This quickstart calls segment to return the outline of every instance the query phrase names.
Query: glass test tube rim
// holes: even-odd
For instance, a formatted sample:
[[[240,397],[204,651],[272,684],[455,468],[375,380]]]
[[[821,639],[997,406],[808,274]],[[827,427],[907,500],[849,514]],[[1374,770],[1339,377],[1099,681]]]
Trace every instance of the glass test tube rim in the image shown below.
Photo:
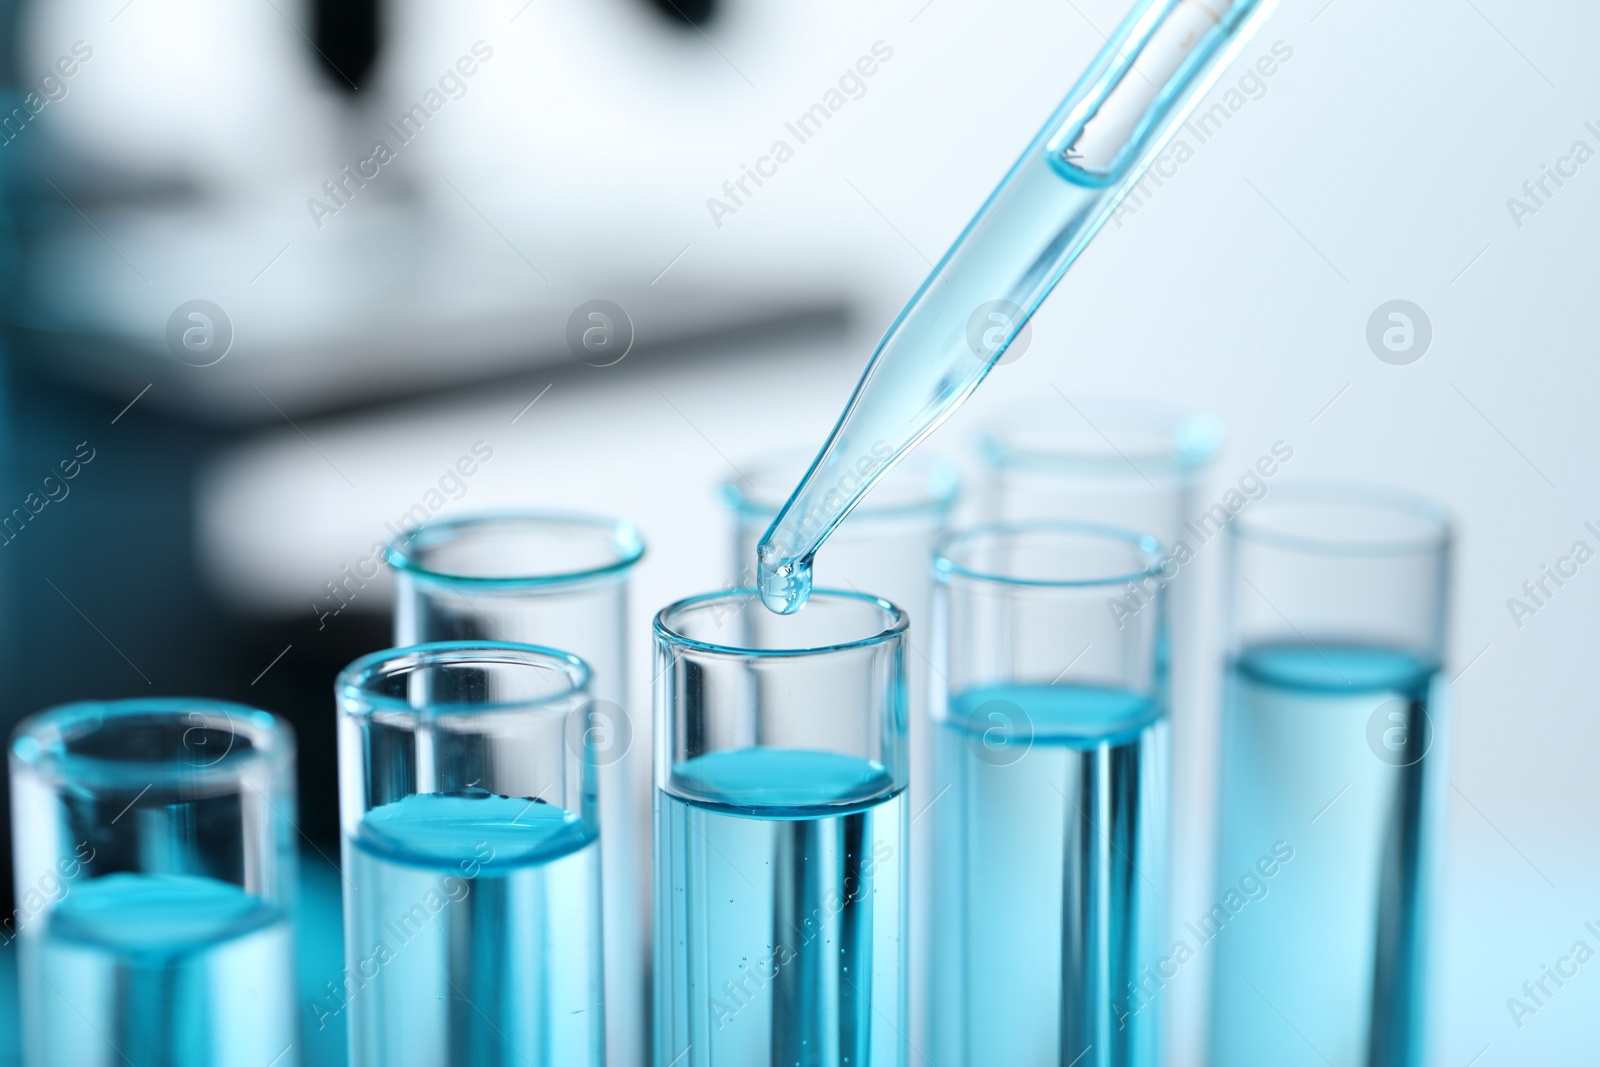
[[[1159,541],[1154,536],[1118,526],[1075,520],[1034,519],[982,524],[953,531],[940,540],[933,555],[932,568],[935,578],[943,583],[955,578],[978,583],[1017,588],[1057,589],[1095,589],[1121,586],[1150,579],[1160,580],[1167,575],[1168,559]],[[1085,578],[1046,578],[1024,577],[975,568],[951,558],[958,548],[984,538],[1001,539],[1034,532],[1049,532],[1086,540],[1121,543],[1133,549],[1147,561],[1144,567]]]
[[[386,549],[386,560],[397,571],[417,581],[433,585],[465,585],[481,592],[505,591],[516,592],[576,585],[626,575],[646,554],[646,543],[639,529],[630,521],[592,513],[523,509],[513,509],[478,513],[426,523],[391,542]],[[543,532],[608,531],[616,551],[613,559],[590,566],[519,575],[461,574],[435,568],[422,562],[426,550],[470,534],[493,528],[505,529],[518,526]]]
[[[588,664],[577,655],[540,645],[488,640],[462,640],[420,643],[377,651],[358,658],[339,673],[335,685],[342,715],[358,720],[381,716],[401,722],[450,717],[535,711],[553,706],[563,715],[572,710],[564,704],[575,696],[582,697],[590,686],[591,674]],[[410,660],[412,670],[480,664],[503,666],[535,666],[545,673],[556,667],[567,684],[560,689],[534,697],[474,703],[464,702],[429,703],[423,706],[369,688],[367,683],[392,674],[382,669],[399,665]]]
[[[1106,419],[1089,423],[1099,437],[1099,446],[1091,438],[1088,449],[1066,445],[1017,443],[1018,430],[1031,430],[1049,418],[1049,400],[1009,410],[1005,416],[980,428],[973,440],[973,451],[980,463],[995,470],[1019,469],[1120,476],[1174,475],[1186,478],[1202,469],[1215,457],[1223,441],[1222,423],[1215,416],[1147,398],[1112,394],[1089,394],[1069,399],[1069,404],[1088,407],[1097,414],[1146,423],[1141,432],[1165,445],[1132,450],[1112,444],[1101,431]],[[1078,412],[1088,422],[1088,414]]]
[[[798,647],[753,647],[705,641],[680,632],[669,623],[670,618],[722,601],[733,602],[735,611],[760,606],[758,589],[745,587],[696,595],[673,602],[660,610],[653,619],[652,629],[659,642],[668,647],[689,651],[699,655],[747,661],[818,656],[882,645],[902,638],[909,626],[909,618],[903,610],[884,598],[862,592],[824,588],[813,590],[812,601],[827,602],[851,601],[877,608],[886,622],[875,632],[865,636],[826,644]],[[772,615],[774,619],[792,617]]]
[[[1439,555],[1449,552],[1455,536],[1449,511],[1442,503],[1426,495],[1378,483],[1334,480],[1306,480],[1275,487],[1270,495],[1249,510],[1238,515],[1226,527],[1231,542],[1256,544],[1321,557],[1368,558]],[[1352,514],[1362,510],[1396,519],[1408,517],[1416,528],[1415,534],[1374,539],[1357,539],[1283,532],[1265,524],[1283,506],[1296,504],[1312,504],[1339,508]]]
[[[71,702],[47,708],[25,718],[13,731],[9,752],[13,775],[21,770],[54,787],[67,781],[116,787],[137,783],[186,789],[197,785],[235,781],[246,776],[252,768],[265,764],[274,778],[289,779],[296,753],[296,737],[290,722],[268,711],[230,701],[199,697],[141,697]],[[140,718],[170,720],[171,725],[191,724],[190,728],[224,729],[249,741],[248,748],[230,748],[211,762],[200,763],[176,758],[156,761],[68,752],[65,746],[100,729]],[[220,716],[220,721],[195,723],[191,716],[200,712]]]
[[[953,461],[936,454],[912,453],[850,513],[847,521],[878,521],[950,514],[959,501],[962,487],[959,468]],[[720,483],[719,494],[722,502],[737,515],[768,521],[775,517],[814,457],[814,450],[806,448],[786,448],[763,453],[739,468],[739,474]],[[926,489],[920,494],[894,493],[896,486],[905,486],[908,474]],[[761,475],[774,473],[776,467],[779,481],[769,496],[760,491]],[[894,499],[900,496],[916,497],[904,502]],[[750,483],[751,490],[741,489],[740,482]],[[873,495],[887,498],[875,505]],[[784,468],[792,468],[785,483]]]

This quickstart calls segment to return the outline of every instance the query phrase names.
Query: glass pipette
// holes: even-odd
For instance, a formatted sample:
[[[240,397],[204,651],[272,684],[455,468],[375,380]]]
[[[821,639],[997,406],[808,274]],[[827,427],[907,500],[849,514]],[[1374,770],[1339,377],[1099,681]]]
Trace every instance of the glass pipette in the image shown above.
[[[1062,103],[885,333],[827,441],[758,546],[759,589],[766,607],[783,614],[798,611],[809,596],[813,556],[839,522],[888,470],[947,418],[977,387],[1042,302],[1271,10],[1277,0],[1139,0]]]

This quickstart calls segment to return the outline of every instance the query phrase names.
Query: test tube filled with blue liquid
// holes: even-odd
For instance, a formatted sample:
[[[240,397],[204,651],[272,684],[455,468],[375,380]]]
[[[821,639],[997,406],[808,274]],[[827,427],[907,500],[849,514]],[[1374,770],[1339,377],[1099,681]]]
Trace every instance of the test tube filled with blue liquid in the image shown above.
[[[751,588],[680,601],[656,617],[656,1064],[660,1067],[897,1067],[907,1062],[907,739],[903,612],[868,594],[821,591],[797,615],[781,616],[765,611]]]
[[[350,1060],[354,1067],[510,1067],[602,1067],[604,1060],[599,841],[593,756],[584,722],[589,674],[581,659],[548,648],[495,642],[438,642],[385,651],[358,660],[342,673],[337,686],[346,968],[336,992],[349,1009]]]
[[[833,586],[872,591],[892,601],[909,615],[906,641],[912,666],[907,676],[910,773],[905,803],[919,811],[933,794],[925,792],[932,779],[932,731],[927,709],[926,651],[932,592],[927,571],[933,548],[946,531],[961,491],[956,466],[946,459],[918,451],[903,461],[831,535],[822,558]],[[758,542],[809,461],[810,453],[780,453],[738,462],[738,471],[720,490],[733,518],[732,585],[748,585]],[[927,863],[930,852],[925,835],[932,831],[932,819],[915,821],[911,827],[909,984],[911,1028],[907,1039],[915,1046],[927,1023],[919,1014],[926,1004],[925,985],[931,973],[926,954],[930,917],[926,908],[932,874]]]
[[[940,732],[931,805],[920,817],[934,820],[932,1035],[926,1058],[937,1067],[984,1063],[1091,1067],[1151,1067],[1158,1062],[1161,1004],[1139,999],[1150,970],[1165,953],[1169,762],[1165,628],[1160,549],[1152,538],[1108,528],[1050,519],[979,527],[947,537],[935,556],[934,716]],[[1147,592],[1143,608],[1132,616],[1107,610],[1131,583]]]
[[[1169,915],[1180,923],[1211,897],[1219,666],[1211,600],[1200,573],[1223,549],[1204,547],[1222,531],[1197,502],[1197,487],[1222,438],[1218,420],[1149,398],[1050,393],[1039,401],[1003,406],[976,439],[980,473],[975,482],[978,510],[989,521],[1060,519],[1104,523],[1153,535],[1173,559],[1163,582],[1168,639],[1173,793],[1186,799],[1172,810]],[[1161,1015],[1169,1054],[1177,1063],[1203,1028],[1205,969],[1197,966],[1161,990]],[[1115,610],[1142,611],[1145,592],[1137,588],[1120,592]]]
[[[1232,617],[1223,725],[1216,905],[1186,924],[1190,941],[1214,954],[1211,1063],[1228,1067],[1292,1067],[1330,1062],[1368,1067],[1418,1067],[1422,1062],[1426,887],[1436,835],[1432,825],[1444,783],[1444,722],[1436,701],[1444,647],[1450,535],[1440,507],[1400,493],[1344,486],[1285,486],[1236,517],[1230,527]]]
[[[596,765],[601,835],[607,1056],[610,1067],[639,1067],[649,1048],[650,771],[649,714],[630,705],[627,626],[630,575],[646,550],[643,539],[632,523],[603,517],[544,511],[511,511],[430,522],[398,538],[389,548],[388,561],[395,571],[394,643],[398,646],[445,640],[497,640],[558,647],[579,656],[592,671],[585,728]]]
[[[263,711],[210,700],[165,698],[70,704],[42,713],[21,723],[11,743],[10,760],[25,1048],[29,1067],[131,1064],[171,1067],[259,1067],[265,1063],[298,1064],[290,918],[294,870],[294,741],[288,726]]]

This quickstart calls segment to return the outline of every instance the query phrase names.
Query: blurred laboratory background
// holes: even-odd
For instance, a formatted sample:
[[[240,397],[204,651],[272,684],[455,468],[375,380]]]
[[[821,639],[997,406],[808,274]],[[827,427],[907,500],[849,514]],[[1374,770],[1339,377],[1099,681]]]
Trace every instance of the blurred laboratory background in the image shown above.
[[[632,582],[633,708],[648,707],[648,617],[672,599],[726,585],[733,530],[716,488],[763,455],[822,442],[878,337],[1125,13],[1128,0],[584,0],[4,0],[0,148],[0,347],[0,721],[74,698],[207,694],[280,712],[298,730],[306,989],[339,976],[332,679],[355,656],[389,645],[391,584],[376,547],[422,519],[524,505],[614,515],[637,523],[650,547]],[[1197,515],[1237,489],[1261,456],[1292,454],[1260,491],[1313,477],[1373,481],[1430,494],[1450,507],[1459,535],[1450,618],[1448,831],[1434,914],[1434,1061],[1445,1066],[1589,1062],[1600,975],[1568,978],[1529,1015],[1507,1005],[1600,921],[1598,563],[1572,562],[1576,542],[1600,548],[1600,362],[1596,358],[1600,153],[1600,8],[1573,0],[1284,0],[1150,178],[1117,214],[973,400],[923,447],[971,467],[977,432],[1025,403],[1076,426],[1078,396],[1130,396],[1216,415],[1225,435],[1193,495]],[[1175,913],[1209,906],[1205,819],[1216,790],[1204,743],[1180,776]],[[1173,1064],[1197,1063],[1205,976],[1195,967],[1170,989]],[[12,1061],[15,948],[0,944],[0,1063]],[[1205,604],[1220,587],[1221,541],[1200,548],[1182,578]],[[341,1063],[343,1034],[307,1030],[307,1062]],[[1214,670],[1184,700],[1214,707]],[[0,915],[19,907],[6,866]]]

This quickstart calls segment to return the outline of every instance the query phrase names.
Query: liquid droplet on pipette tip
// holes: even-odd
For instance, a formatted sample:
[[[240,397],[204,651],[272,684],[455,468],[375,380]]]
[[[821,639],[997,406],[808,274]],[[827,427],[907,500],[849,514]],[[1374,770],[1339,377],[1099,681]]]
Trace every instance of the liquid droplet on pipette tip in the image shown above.
[[[760,561],[758,565],[759,592],[764,605],[770,610],[779,614],[792,614],[800,610],[808,600],[812,585],[810,563],[804,560],[790,560],[773,567],[765,561]]]

